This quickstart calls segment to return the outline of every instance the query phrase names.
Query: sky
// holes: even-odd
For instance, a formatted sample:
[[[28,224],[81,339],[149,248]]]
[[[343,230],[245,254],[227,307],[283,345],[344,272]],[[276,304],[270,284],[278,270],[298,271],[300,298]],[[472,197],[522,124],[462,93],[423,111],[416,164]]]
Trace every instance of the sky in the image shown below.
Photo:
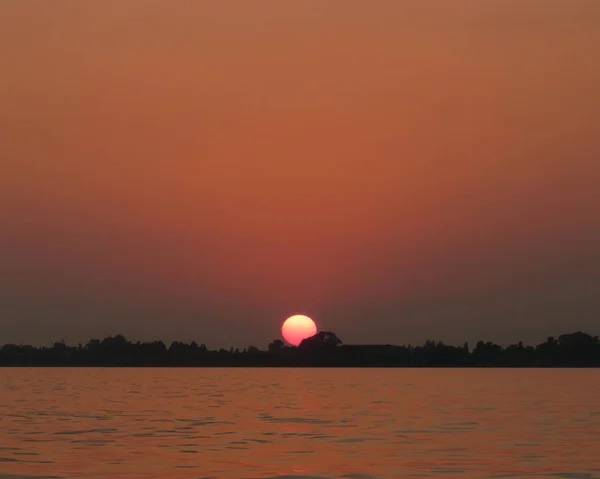
[[[297,312],[311,316],[321,329],[333,331],[346,343],[419,343],[431,338],[455,344],[476,340],[541,342],[548,336],[581,330],[600,335],[600,4],[595,0],[390,0],[184,1],[150,0],[58,1],[4,0],[0,4],[0,343],[50,344],[59,339],[74,343],[121,333],[133,340],[196,341],[211,347],[265,346],[278,337],[284,318]]]

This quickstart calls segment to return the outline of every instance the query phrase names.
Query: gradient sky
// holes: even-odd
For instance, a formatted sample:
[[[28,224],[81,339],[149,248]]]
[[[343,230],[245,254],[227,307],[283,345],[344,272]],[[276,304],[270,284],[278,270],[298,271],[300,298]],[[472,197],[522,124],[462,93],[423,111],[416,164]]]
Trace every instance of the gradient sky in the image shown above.
[[[71,343],[122,332],[131,339],[193,340],[215,347],[264,345],[280,335],[281,322],[298,311],[312,316],[322,329],[335,331],[345,343],[416,343],[432,337],[453,343],[479,339],[532,342],[579,329],[600,334],[600,0],[311,1],[3,0],[0,4],[0,341],[45,344],[62,338]]]

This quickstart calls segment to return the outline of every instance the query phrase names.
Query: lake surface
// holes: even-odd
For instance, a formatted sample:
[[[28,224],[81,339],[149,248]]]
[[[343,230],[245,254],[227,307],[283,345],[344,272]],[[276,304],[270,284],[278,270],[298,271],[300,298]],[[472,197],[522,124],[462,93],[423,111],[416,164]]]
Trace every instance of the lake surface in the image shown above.
[[[35,478],[238,478],[309,477],[359,479],[376,478],[497,478],[542,477],[571,479],[600,478],[600,370],[394,369],[58,369],[0,369],[0,479]]]

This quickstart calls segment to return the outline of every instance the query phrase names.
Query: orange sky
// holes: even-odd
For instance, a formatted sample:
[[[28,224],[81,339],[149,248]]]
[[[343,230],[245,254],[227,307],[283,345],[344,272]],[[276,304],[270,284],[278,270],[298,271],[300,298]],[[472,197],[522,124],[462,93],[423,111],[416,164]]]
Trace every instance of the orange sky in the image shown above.
[[[288,313],[304,312],[348,342],[415,342],[431,337],[453,341],[483,337],[498,340],[536,340],[577,328],[600,333],[600,61],[600,3],[596,0],[339,1],[102,1],[0,2],[0,341],[48,342],[61,338],[72,341],[121,332],[133,338],[195,339],[213,346],[264,344],[278,336],[278,327]]]

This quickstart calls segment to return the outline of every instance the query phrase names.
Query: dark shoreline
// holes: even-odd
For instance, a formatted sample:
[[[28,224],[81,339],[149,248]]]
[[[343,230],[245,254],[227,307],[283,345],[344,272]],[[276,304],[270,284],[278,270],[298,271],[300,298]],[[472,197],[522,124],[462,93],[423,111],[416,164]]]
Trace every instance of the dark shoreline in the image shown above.
[[[525,346],[522,342],[507,346],[478,341],[472,349],[467,342],[460,346],[451,346],[437,341],[428,341],[421,346],[369,345],[343,345],[334,333],[322,332],[306,340],[298,347],[287,347],[279,340],[272,341],[266,351],[251,346],[242,350],[236,349],[209,350],[204,344],[175,342],[168,347],[161,341],[132,343],[122,336],[109,337],[102,340],[91,340],[86,345],[70,346],[61,341],[50,347],[36,347],[24,345],[7,344],[0,346],[0,367],[184,367],[255,368],[278,367],[329,368],[548,368],[600,368],[600,338],[581,332],[562,335],[557,338],[550,337],[544,342],[535,346]]]

